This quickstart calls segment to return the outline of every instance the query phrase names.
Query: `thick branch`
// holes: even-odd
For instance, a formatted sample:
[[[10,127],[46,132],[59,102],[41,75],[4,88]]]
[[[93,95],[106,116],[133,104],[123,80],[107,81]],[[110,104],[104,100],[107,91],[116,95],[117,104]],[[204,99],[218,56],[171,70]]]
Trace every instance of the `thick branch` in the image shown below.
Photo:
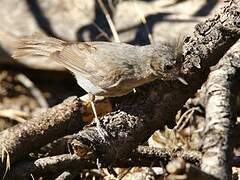
[[[5,167],[5,163],[8,156],[10,159],[11,164],[26,157],[29,153],[38,149],[44,145],[50,142],[59,137],[69,134],[73,133],[81,129],[84,125],[80,118],[81,114],[81,100],[76,97],[70,97],[61,104],[49,109],[45,112],[34,118],[26,122],[5,130],[0,133],[0,151],[1,155],[4,160],[0,165],[2,174]]]
[[[235,139],[235,134],[234,129],[236,121],[236,94],[239,87],[240,73],[240,52],[239,50],[235,52],[230,52],[226,55],[224,57],[215,68],[217,69],[211,72],[207,81],[204,87],[202,88],[205,95],[204,101],[206,113],[206,120],[207,124],[203,136],[203,148],[204,154],[201,167],[206,172],[211,174],[220,179],[231,179],[232,173],[231,174],[232,160],[233,150]]]

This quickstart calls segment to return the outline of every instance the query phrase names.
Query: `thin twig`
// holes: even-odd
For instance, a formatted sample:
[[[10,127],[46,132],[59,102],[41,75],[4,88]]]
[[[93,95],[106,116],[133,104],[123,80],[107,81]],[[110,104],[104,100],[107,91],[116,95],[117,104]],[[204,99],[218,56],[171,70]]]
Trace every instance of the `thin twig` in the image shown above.
[[[27,117],[28,117],[30,116],[26,113],[25,112],[12,109],[3,109],[1,110],[0,111],[0,116],[2,117],[11,119],[16,121],[20,123],[21,123],[25,122]]]
[[[99,27],[98,23],[97,25],[94,21],[89,22],[101,33],[100,35],[104,36],[110,43],[111,41],[111,40],[107,33],[100,27]],[[87,17],[91,16],[89,15],[91,14],[85,13],[87,12],[83,10],[85,9],[79,8],[78,9]],[[76,3],[74,0],[73,3]],[[77,5],[74,6],[79,7]]]
[[[48,104],[46,100],[41,92],[29,78],[23,74],[18,74],[17,76],[16,74],[16,79],[20,82],[27,88],[28,88],[33,96],[37,101],[42,108],[48,108]]]
[[[101,9],[103,12],[106,18],[112,32],[114,39],[115,42],[121,42],[119,38],[118,34],[115,27],[110,15],[102,1],[103,0],[97,0]]]
[[[187,124],[196,110],[198,109],[198,107],[194,107],[189,109],[185,112],[184,113],[178,121],[176,126],[173,128],[179,132],[182,130],[183,130],[184,126],[185,128]]]
[[[148,38],[151,44],[154,44],[154,41],[151,33],[150,32],[149,28],[147,24],[147,21],[144,15],[140,9],[136,1],[135,2],[135,7],[144,26],[148,35]]]

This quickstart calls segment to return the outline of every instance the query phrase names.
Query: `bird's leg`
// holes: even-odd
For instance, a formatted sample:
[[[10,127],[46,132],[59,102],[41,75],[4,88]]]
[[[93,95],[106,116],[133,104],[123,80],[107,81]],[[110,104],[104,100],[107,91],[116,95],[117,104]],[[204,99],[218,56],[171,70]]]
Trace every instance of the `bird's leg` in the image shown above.
[[[89,98],[90,102],[93,112],[93,113],[95,117],[95,119],[98,119],[96,109],[94,102],[95,98],[95,95],[89,94]]]
[[[188,85],[188,82],[182,77],[178,76],[177,79],[178,80],[185,85]]]
[[[95,95],[89,94],[89,98],[92,110],[93,110],[93,112],[95,119],[94,117],[97,127],[100,127],[100,122],[98,118],[96,108],[94,103],[95,97]]]
[[[105,140],[105,137],[103,131],[101,129],[101,125],[99,120],[97,114],[96,108],[94,103],[95,97],[95,95],[89,94],[89,98],[91,106],[92,107],[93,113],[95,117],[94,119],[96,124],[97,130],[104,140]]]

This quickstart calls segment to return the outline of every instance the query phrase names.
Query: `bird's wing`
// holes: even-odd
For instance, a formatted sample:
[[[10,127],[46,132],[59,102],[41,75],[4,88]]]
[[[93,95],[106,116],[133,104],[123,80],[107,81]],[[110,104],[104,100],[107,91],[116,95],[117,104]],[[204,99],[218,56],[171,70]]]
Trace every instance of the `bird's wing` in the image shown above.
[[[135,54],[136,48],[133,46],[129,45],[121,43],[122,44],[116,43],[94,42],[90,42],[88,43],[73,43],[65,44],[65,47],[61,50],[51,54],[51,57],[74,73],[79,75],[91,82],[95,85],[100,87],[106,89],[112,86],[117,83],[122,76],[134,75],[134,71],[133,64],[136,60],[137,52]]]
[[[79,85],[89,93],[98,94],[108,93],[108,95],[114,96],[119,95],[119,90],[124,92],[125,94],[133,88],[143,83],[140,66],[137,60],[142,59],[137,56],[139,56],[140,48],[123,43],[90,42],[76,43],[71,43],[51,37],[48,37],[38,33],[31,36],[20,38],[17,47],[14,51],[12,57],[19,59],[29,56],[41,56],[50,57],[64,66],[71,71],[75,75]]]

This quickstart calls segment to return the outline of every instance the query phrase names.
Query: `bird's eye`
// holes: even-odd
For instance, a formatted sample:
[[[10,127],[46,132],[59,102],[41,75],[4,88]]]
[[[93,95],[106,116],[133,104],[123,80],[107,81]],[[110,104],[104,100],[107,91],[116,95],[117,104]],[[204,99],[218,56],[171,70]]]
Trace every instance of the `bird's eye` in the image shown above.
[[[170,70],[174,67],[171,65],[166,65],[165,68],[166,70]]]

